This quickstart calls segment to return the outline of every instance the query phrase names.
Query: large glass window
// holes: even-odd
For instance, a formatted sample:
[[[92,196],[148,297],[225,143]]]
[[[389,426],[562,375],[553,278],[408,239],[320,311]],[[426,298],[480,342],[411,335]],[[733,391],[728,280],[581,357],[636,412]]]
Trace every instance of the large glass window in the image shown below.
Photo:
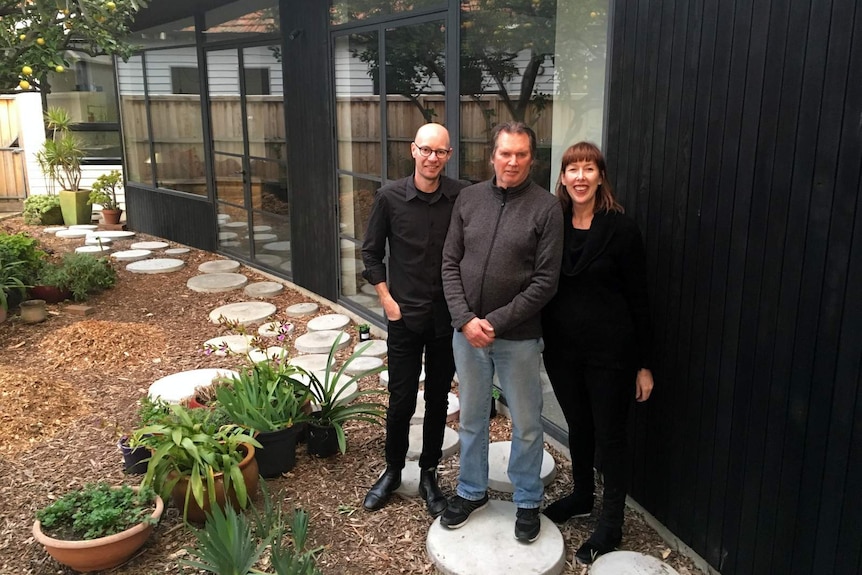
[[[154,180],[151,163],[146,103],[144,95],[144,87],[143,60],[141,55],[131,57],[127,62],[118,62],[117,68],[120,96],[121,112],[123,120],[123,135],[125,176],[128,181],[139,182],[154,186]]]
[[[234,2],[205,12],[205,21],[204,38],[206,42],[212,42],[245,39],[268,34],[278,33],[280,29],[278,0],[257,0],[251,1]]]
[[[64,55],[65,66],[63,72],[52,72],[48,74],[49,90],[45,97],[48,107],[59,107],[67,110],[75,125],[73,127],[85,153],[85,162],[108,162],[117,164],[121,162],[121,151],[119,133],[119,106],[117,101],[115,75],[112,58],[106,56],[94,57],[81,53],[67,51]]]
[[[408,12],[438,8],[445,9],[446,5],[446,0],[420,0],[389,2],[381,2],[377,0],[334,0],[330,12],[330,20],[332,25],[336,25],[404,12]]]

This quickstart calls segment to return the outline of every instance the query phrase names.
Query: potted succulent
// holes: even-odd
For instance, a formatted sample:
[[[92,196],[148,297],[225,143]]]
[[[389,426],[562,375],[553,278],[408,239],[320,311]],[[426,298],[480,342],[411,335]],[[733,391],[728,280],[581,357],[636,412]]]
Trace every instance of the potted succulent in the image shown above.
[[[370,328],[371,328],[370,324],[364,323],[357,326],[358,331],[359,339],[361,341],[367,341],[371,339]]]
[[[309,454],[321,457],[326,457],[340,450],[343,454],[346,450],[346,440],[343,424],[352,420],[359,420],[379,424],[383,422],[385,414],[385,407],[377,402],[353,402],[358,398],[369,395],[387,393],[383,390],[373,389],[359,390],[357,383],[362,378],[379,373],[383,370],[383,366],[348,375],[350,364],[360,357],[370,343],[361,346],[346,360],[338,370],[334,370],[334,361],[338,343],[336,339],[329,352],[326,368],[323,372],[308,372],[309,384],[315,403],[308,425],[307,445]]]
[[[59,262],[45,261],[39,271],[31,294],[50,303],[55,303],[71,297],[76,301],[85,301],[90,295],[111,287],[116,283],[117,275],[109,260],[105,258],[81,253],[65,253]],[[52,289],[47,290],[41,289],[42,285]]]
[[[122,213],[117,198],[117,187],[122,187],[121,180],[122,176],[119,170],[113,170],[107,174],[100,174],[91,186],[88,202],[90,205],[95,204],[99,204],[103,207],[101,212],[104,224],[115,225],[119,223]]]
[[[130,441],[132,447],[146,446],[152,453],[142,485],[154,487],[163,497],[170,496],[177,507],[183,510],[184,520],[198,523],[204,523],[206,510],[214,506],[223,506],[228,502],[237,507],[245,508],[257,490],[259,479],[254,449],[261,446],[251,435],[237,425],[219,425],[219,411],[206,409],[189,409],[177,404],[170,404],[170,412],[158,422],[135,430]]]
[[[87,484],[81,489],[67,493],[49,505],[37,511],[32,531],[35,538],[55,560],[77,571],[86,572],[113,568],[127,561],[145,543],[162,514],[164,508],[163,500],[150,489],[125,486],[115,487],[105,483]]]
[[[45,114],[46,127],[52,132],[52,137],[45,140],[43,147],[36,155],[37,162],[47,178],[60,187],[59,200],[65,225],[88,224],[92,218],[92,206],[88,204],[89,192],[80,190],[81,174],[81,164],[84,154],[80,141],[71,133],[72,119],[67,110],[57,107],[50,107]]]
[[[310,390],[301,380],[302,370],[291,365],[284,359],[273,357],[239,370],[238,375],[222,380],[215,392],[217,404],[233,423],[254,431],[256,439],[260,442],[262,448],[256,452],[261,475],[266,478],[275,477],[294,468],[297,438],[302,429],[302,425],[307,419],[307,408],[311,400]]]

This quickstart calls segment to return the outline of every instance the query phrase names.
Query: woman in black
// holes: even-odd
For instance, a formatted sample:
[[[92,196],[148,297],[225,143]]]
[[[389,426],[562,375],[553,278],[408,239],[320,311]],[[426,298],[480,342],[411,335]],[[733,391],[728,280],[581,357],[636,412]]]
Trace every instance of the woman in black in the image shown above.
[[[560,179],[556,191],[564,214],[565,230],[562,269],[557,294],[543,311],[544,362],[554,391],[568,424],[573,474],[573,493],[549,505],[543,513],[555,522],[562,523],[571,518],[589,516],[593,507],[594,476],[593,471],[596,446],[600,452],[604,489],[602,511],[595,531],[576,553],[576,560],[587,565],[598,556],[613,550],[621,542],[627,479],[626,429],[628,409],[633,394],[638,402],[647,400],[654,386],[650,366],[651,333],[648,308],[644,249],[640,233],[635,222],[623,214],[623,209],[614,198],[601,151],[592,143],[582,142],[568,148],[563,155]]]

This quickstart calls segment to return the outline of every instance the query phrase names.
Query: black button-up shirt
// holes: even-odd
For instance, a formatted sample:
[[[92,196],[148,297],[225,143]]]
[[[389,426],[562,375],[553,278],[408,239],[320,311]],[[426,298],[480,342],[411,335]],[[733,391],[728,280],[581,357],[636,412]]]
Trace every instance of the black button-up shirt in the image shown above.
[[[406,327],[417,334],[433,328],[436,335],[441,336],[451,333],[450,318],[442,287],[441,272],[442,252],[453,206],[458,194],[465,184],[442,175],[440,185],[432,195],[416,190],[413,175],[382,186],[376,193],[362,249],[362,255],[365,268],[362,275],[372,286],[387,280],[385,261],[387,239],[389,243],[389,292],[400,307]]]

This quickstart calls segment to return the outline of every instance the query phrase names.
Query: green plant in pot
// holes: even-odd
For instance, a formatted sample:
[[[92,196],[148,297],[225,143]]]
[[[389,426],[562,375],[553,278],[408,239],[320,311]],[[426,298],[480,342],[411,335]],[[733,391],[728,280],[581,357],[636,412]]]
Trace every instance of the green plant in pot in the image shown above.
[[[343,425],[350,421],[364,421],[376,424],[383,423],[385,416],[385,408],[381,403],[369,401],[355,402],[358,398],[370,395],[386,394],[386,390],[378,389],[359,390],[358,382],[362,378],[377,374],[384,370],[383,366],[358,371],[350,369],[350,365],[359,359],[370,343],[361,346],[336,370],[334,366],[338,340],[336,340],[330,350],[325,371],[319,372],[307,372],[314,405],[308,428],[308,449],[310,454],[325,457],[333,454],[339,449],[343,454],[346,450],[346,439]]]
[[[26,291],[27,285],[23,283],[20,271],[25,263],[21,261],[10,261],[0,260],[0,322],[5,321],[9,307],[9,298],[16,295],[18,299],[23,299]]]
[[[205,512],[212,506],[223,506],[228,502],[237,507],[245,508],[257,490],[259,478],[254,449],[261,446],[247,431],[235,425],[220,425],[220,411],[207,409],[189,409],[173,403],[169,412],[156,423],[135,430],[130,441],[132,447],[146,446],[152,453],[142,485],[154,487],[163,497],[170,496],[177,507],[183,510],[183,516],[186,521],[201,523],[205,520]]]
[[[254,431],[262,447],[257,456],[261,475],[266,478],[275,477],[294,468],[297,437],[303,423],[308,419],[307,410],[311,400],[311,391],[301,380],[302,372],[284,359],[273,357],[240,369],[237,376],[224,379],[216,388],[216,399],[218,407],[236,424]]]
[[[113,170],[107,174],[101,174],[94,182],[91,187],[88,202],[90,205],[99,203],[102,207],[102,217],[105,224],[113,225],[118,224],[122,213],[117,198],[117,188],[122,186],[121,180],[122,176],[118,170]]]
[[[113,568],[129,560],[150,536],[164,509],[163,500],[150,489],[125,486],[115,487],[105,483],[95,483],[67,493],[49,505],[37,511],[33,531],[34,538],[45,547],[47,552],[59,562],[75,570],[86,572]]]
[[[91,295],[112,287],[116,283],[117,277],[116,272],[107,258],[80,253],[65,253],[58,262],[54,261],[45,261],[37,276],[35,285],[52,287],[62,292],[66,292],[77,301],[86,301]],[[51,298],[40,295],[40,299],[50,300]]]
[[[54,193],[28,196],[24,201],[22,214],[25,223],[29,225],[58,225],[63,224],[63,217],[61,209],[59,196]]]
[[[89,192],[80,190],[81,176],[81,165],[84,155],[80,140],[72,134],[71,128],[73,123],[68,111],[59,107],[50,107],[45,114],[45,120],[48,130],[52,132],[52,137],[45,140],[42,150],[37,153],[36,158],[43,173],[52,183],[60,188],[59,199],[65,225],[89,224],[92,218],[92,205],[88,204]]]

